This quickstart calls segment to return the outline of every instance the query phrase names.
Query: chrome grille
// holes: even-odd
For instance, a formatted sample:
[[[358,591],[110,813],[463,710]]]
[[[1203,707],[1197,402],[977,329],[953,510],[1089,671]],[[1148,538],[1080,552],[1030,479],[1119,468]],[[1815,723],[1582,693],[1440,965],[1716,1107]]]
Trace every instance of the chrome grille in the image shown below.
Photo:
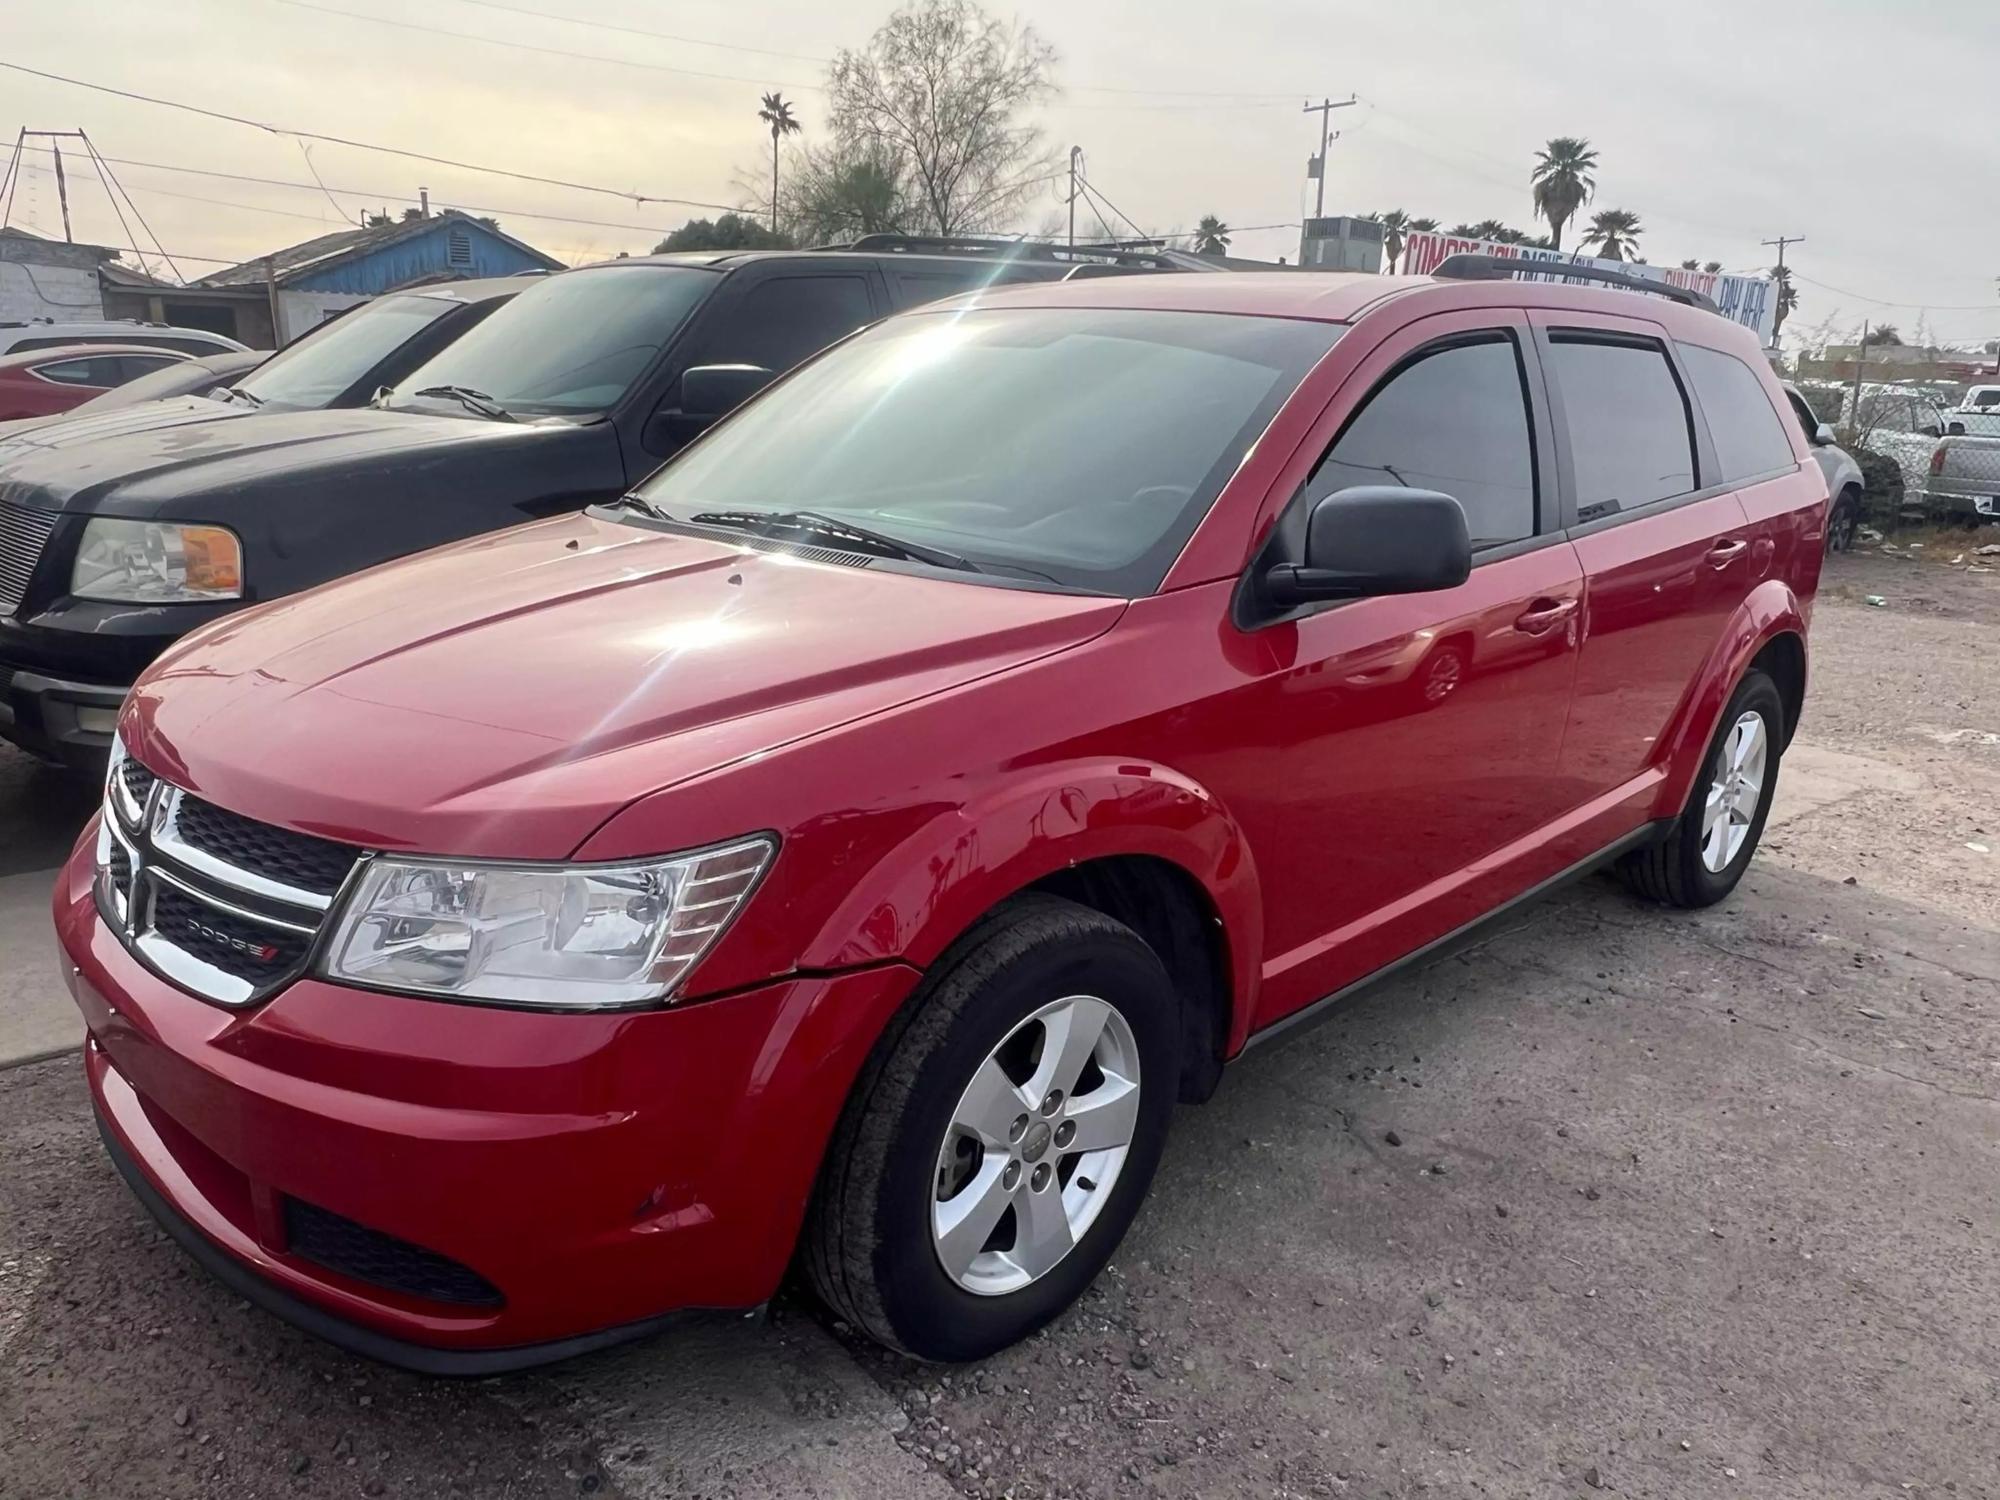
[[[265,998],[305,971],[327,912],[362,851],[230,814],[140,768],[115,741],[97,847],[97,900],[101,912],[129,949],[160,975],[207,1000],[239,1007]]]
[[[30,511],[0,504],[0,616],[15,614],[25,598],[27,587],[57,518],[53,513]]]

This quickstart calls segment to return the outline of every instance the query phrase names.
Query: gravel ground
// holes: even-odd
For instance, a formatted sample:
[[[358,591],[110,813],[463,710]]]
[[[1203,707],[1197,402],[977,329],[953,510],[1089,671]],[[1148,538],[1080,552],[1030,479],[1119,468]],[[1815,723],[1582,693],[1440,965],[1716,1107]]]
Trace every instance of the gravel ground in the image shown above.
[[[980,1366],[943,1371],[881,1356],[787,1298],[764,1321],[720,1325],[505,1380],[453,1385],[395,1374],[340,1354],[252,1310],[207,1279],[149,1223],[101,1155],[71,1057],[0,1072],[0,1496],[867,1496],[1592,1496],[2000,1495],[2000,1194],[2000,852],[2000,802],[2000,695],[1991,688],[2000,578],[1859,553],[1834,560],[1815,626],[1816,676],[1790,777],[1798,797],[1734,901],[1704,914],[1661,913],[1596,880],[1522,911],[1479,948],[1400,979],[1293,1044],[1251,1054],[1206,1107],[1181,1111],[1152,1202],[1099,1288],[1047,1333]]]

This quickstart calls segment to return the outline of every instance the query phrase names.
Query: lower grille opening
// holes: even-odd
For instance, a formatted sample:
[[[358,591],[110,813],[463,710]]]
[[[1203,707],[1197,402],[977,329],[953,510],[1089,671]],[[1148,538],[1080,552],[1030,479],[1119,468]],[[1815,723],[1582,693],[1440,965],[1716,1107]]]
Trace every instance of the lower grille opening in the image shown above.
[[[240,918],[163,883],[156,887],[152,905],[151,928],[168,942],[214,968],[253,984],[262,984],[278,977],[304,962],[310,937]]]
[[[494,1309],[505,1304],[501,1292],[477,1272],[443,1255],[402,1240],[300,1199],[284,1199],[284,1215],[290,1253],[354,1280],[432,1302]]]

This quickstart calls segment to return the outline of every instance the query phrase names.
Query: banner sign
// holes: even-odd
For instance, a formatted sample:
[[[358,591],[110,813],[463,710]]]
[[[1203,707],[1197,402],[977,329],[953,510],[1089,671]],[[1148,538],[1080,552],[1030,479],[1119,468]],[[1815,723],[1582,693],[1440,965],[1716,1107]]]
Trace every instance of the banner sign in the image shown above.
[[[1406,232],[1399,270],[1405,274],[1428,275],[1449,255],[1464,253],[1518,259],[1524,263],[1516,278],[1551,281],[1563,280],[1559,267],[1563,264],[1576,264],[1607,269],[1691,290],[1711,298],[1724,316],[1754,330],[1764,348],[1773,345],[1776,304],[1775,284],[1769,278],[1711,273],[1617,261],[1529,246],[1450,236],[1434,232]]]

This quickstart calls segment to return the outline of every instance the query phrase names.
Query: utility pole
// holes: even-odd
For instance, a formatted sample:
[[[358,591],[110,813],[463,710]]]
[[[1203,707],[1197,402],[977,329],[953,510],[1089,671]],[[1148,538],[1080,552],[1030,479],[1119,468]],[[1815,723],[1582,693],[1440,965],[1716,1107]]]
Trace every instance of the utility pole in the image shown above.
[[[1333,101],[1328,97],[1319,105],[1306,104],[1302,112],[1308,113],[1319,112],[1322,118],[1322,129],[1319,153],[1314,162],[1315,169],[1312,175],[1319,181],[1316,197],[1315,218],[1324,217],[1324,190],[1326,170],[1326,156],[1329,143],[1329,128],[1330,112],[1334,109],[1353,106],[1358,103],[1358,97],[1351,95],[1347,101]]]
[[[1069,154],[1068,240],[1068,244],[1072,249],[1075,244],[1075,206],[1078,190],[1079,163],[1082,156],[1082,147],[1073,145]]]
[[[1774,239],[1763,240],[1760,244],[1766,246],[1775,246],[1777,251],[1777,261],[1776,272],[1782,281],[1785,266],[1785,248],[1790,244],[1803,242],[1803,237],[1793,237],[1781,236]]]
[[[65,172],[59,146],[52,141],[51,148],[64,232],[65,243],[74,243],[68,202]]]
[[[1862,326],[1861,340],[1856,351],[1855,371],[1852,386],[1852,402],[1848,425],[1858,433],[1860,429],[1862,376],[1868,344],[1869,324],[1865,319]]]

